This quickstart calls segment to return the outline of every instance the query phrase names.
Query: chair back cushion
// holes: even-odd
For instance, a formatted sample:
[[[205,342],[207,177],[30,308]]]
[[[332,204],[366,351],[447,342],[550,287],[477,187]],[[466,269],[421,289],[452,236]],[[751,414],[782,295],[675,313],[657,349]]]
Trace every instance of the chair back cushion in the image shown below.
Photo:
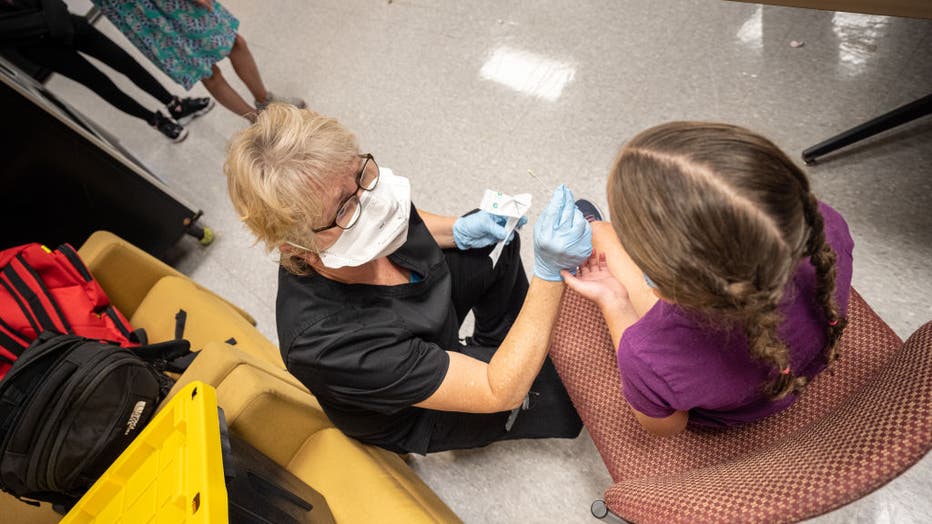
[[[180,309],[186,312],[183,337],[191,342],[192,349],[198,350],[213,342],[222,342],[231,338],[236,341],[235,346],[281,369],[285,367],[278,349],[228,303],[217,296],[198,287],[193,281],[183,277],[167,276],[157,281],[139,304],[131,318],[134,326],[145,328],[151,343],[174,339],[176,329],[176,315]]]

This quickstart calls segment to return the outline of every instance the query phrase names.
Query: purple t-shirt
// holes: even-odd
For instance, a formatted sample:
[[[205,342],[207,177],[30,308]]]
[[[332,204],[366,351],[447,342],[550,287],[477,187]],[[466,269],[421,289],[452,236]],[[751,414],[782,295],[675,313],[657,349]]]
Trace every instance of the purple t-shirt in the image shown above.
[[[623,333],[618,350],[617,357],[624,397],[634,409],[650,417],[662,418],[681,410],[689,411],[689,423],[706,426],[728,426],[757,420],[786,408],[796,400],[794,394],[772,402],[762,392],[762,385],[772,378],[772,369],[749,356],[746,336],[741,329],[714,329],[676,305],[660,300],[640,319]],[[814,266],[806,258],[801,263],[785,292],[779,309],[785,318],[777,333],[790,349],[792,368],[795,374],[813,377],[825,368],[823,350],[826,342],[825,325],[827,321],[816,301]],[[852,273],[853,242],[846,223],[839,213],[822,202],[819,209],[824,219],[826,240],[837,255],[835,297],[843,316],[847,311]]]

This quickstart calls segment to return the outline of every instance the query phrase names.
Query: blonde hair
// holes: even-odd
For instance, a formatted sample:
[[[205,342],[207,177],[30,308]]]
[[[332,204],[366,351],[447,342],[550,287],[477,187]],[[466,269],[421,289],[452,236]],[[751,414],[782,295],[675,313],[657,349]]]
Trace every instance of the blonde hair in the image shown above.
[[[316,235],[311,231],[312,225],[322,222],[324,188],[333,177],[344,173],[358,158],[358,143],[354,135],[333,118],[285,104],[272,104],[259,114],[254,124],[234,135],[229,147],[224,168],[228,184],[228,191],[234,207],[243,222],[269,252],[285,244],[295,244],[317,251]],[[304,251],[289,248],[282,250],[281,265],[290,272],[301,275],[309,272]]]
[[[805,173],[768,139],[741,127],[702,122],[671,122],[644,131],[623,146],[607,185],[613,227],[632,259],[658,287],[660,293],[685,309],[702,313],[712,320],[723,320],[744,329],[751,356],[772,367],[772,377],[764,389],[774,400],[802,389],[807,380],[790,369],[790,351],[776,332],[783,319],[778,309],[785,289],[801,261],[807,257],[817,272],[816,302],[824,315],[826,339],[824,357],[830,364],[836,357],[837,342],[845,325],[834,298],[836,255],[825,241],[823,219]]]

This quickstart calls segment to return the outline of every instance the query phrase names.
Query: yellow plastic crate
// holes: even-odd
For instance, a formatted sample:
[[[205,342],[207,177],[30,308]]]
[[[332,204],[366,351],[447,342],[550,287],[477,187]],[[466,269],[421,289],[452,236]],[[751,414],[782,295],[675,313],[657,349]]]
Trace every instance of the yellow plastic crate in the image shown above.
[[[201,382],[192,382],[176,394],[98,480],[61,522],[69,524],[144,524],[182,523],[201,524],[226,524],[228,520],[228,504],[222,462],[216,394],[213,388]]]

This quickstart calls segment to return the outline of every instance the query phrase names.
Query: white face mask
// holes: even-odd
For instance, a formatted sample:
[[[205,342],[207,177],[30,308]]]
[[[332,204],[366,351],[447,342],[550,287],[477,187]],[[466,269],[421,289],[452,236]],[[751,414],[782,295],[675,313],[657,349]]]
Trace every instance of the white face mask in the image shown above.
[[[357,222],[350,230],[344,230],[334,244],[318,255],[324,266],[333,269],[349,266],[355,267],[375,259],[389,255],[402,246],[407,239],[408,223],[410,212],[410,181],[406,178],[394,175],[391,169],[380,167],[380,174],[377,186],[371,191],[363,191],[360,197],[361,213]]]

